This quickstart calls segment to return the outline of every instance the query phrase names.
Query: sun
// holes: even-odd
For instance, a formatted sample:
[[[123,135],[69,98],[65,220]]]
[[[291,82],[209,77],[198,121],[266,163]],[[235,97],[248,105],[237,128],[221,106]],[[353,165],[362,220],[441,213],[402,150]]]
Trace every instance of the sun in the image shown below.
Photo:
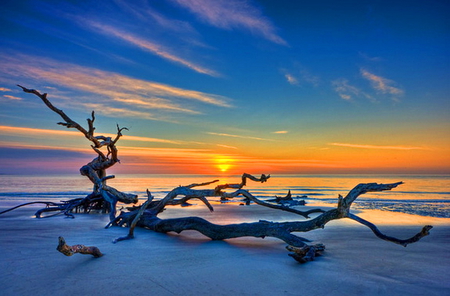
[[[228,171],[232,166],[232,163],[234,160],[228,157],[225,157],[221,156],[214,159],[215,164],[216,162],[215,167],[219,169],[219,171],[223,173]]]
[[[221,164],[217,165],[217,166],[221,172],[226,172],[230,167],[230,165],[228,164]]]

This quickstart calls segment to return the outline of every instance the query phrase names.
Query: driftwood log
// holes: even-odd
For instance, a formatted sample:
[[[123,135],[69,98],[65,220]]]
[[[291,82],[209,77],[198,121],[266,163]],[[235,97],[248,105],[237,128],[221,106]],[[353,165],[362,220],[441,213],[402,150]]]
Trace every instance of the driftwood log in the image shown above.
[[[326,211],[319,209],[311,209],[303,211],[294,208],[285,203],[292,201],[290,192],[284,197],[275,199],[275,203],[260,200],[244,188],[247,184],[247,180],[264,183],[269,179],[270,175],[262,175],[258,178],[252,175],[244,173],[240,183],[216,185],[214,189],[193,189],[196,187],[205,186],[218,182],[218,180],[204,183],[197,183],[175,188],[160,200],[155,200],[147,189],[148,200],[140,206],[130,207],[116,216],[116,202],[122,202],[128,204],[139,201],[136,195],[124,193],[106,184],[107,180],[115,176],[106,176],[106,170],[119,161],[117,143],[126,128],[117,127],[117,134],[114,138],[102,136],[94,136],[94,128],[95,115],[92,111],[91,118],[87,119],[88,125],[87,130],[67,116],[62,110],[58,109],[47,99],[47,94],[18,85],[24,92],[31,93],[37,96],[44,102],[46,106],[59,115],[65,121],[57,123],[68,128],[76,128],[92,143],[91,147],[97,156],[89,163],[81,167],[80,173],[88,178],[93,184],[93,192],[84,198],[74,199],[58,203],[50,202],[35,202],[23,204],[7,210],[0,212],[2,214],[22,206],[34,203],[44,203],[46,207],[36,212],[36,217],[41,218],[43,213],[50,212],[54,215],[61,214],[72,217],[74,212],[97,210],[109,212],[110,221],[106,227],[117,226],[129,227],[129,231],[127,236],[117,238],[114,242],[134,238],[134,227],[141,227],[154,231],[164,233],[173,232],[180,233],[186,230],[195,230],[214,240],[221,240],[248,236],[261,238],[268,237],[274,237],[284,241],[288,244],[287,248],[294,259],[302,263],[313,260],[324,251],[325,246],[321,244],[308,244],[309,240],[294,234],[296,232],[306,232],[324,227],[329,221],[345,218],[354,220],[368,227],[378,238],[404,246],[418,241],[428,234],[432,226],[424,226],[420,232],[408,239],[400,239],[383,234],[374,224],[349,212],[353,203],[359,196],[368,192],[375,192],[393,189],[403,182],[384,184],[370,183],[360,184],[355,187],[344,197],[339,195],[336,208]],[[188,217],[169,219],[161,219],[157,216],[168,206],[185,205],[190,199],[197,199],[204,203],[210,211],[214,210],[207,197],[219,197],[223,201],[235,198],[239,196],[243,197],[247,205],[252,203],[277,210],[290,212],[310,220],[289,222],[274,222],[263,220],[257,222],[225,225],[214,224],[200,217]],[[101,257],[101,252],[93,247],[86,247],[82,245],[68,246],[61,236],[59,240],[58,250],[67,255],[79,252]],[[234,189],[227,193],[225,189]],[[313,213],[314,217],[310,218]]]
[[[129,234],[125,237],[117,238],[114,242],[133,238],[134,227],[138,226],[158,232],[166,233],[171,232],[180,233],[185,230],[195,230],[214,240],[221,240],[247,236],[263,238],[268,237],[274,237],[284,241],[289,245],[288,250],[294,253],[289,255],[301,263],[314,260],[315,256],[323,252],[325,248],[323,244],[315,245],[308,244],[309,240],[292,233],[295,232],[306,232],[325,227],[328,222],[339,219],[348,218],[356,221],[370,228],[378,238],[404,246],[416,242],[428,234],[432,226],[424,226],[422,230],[411,238],[400,239],[383,234],[374,224],[361,218],[349,212],[352,204],[359,196],[368,192],[375,192],[389,190],[398,186],[403,182],[388,184],[366,183],[360,184],[353,188],[345,197],[339,196],[336,208],[326,211],[319,209],[314,209],[303,211],[288,207],[264,202],[254,196],[248,191],[242,188],[230,193],[226,193],[220,190],[193,190],[192,187],[212,183],[212,182],[197,184],[175,188],[159,201],[150,201],[150,199],[139,208],[136,208],[129,212],[123,212],[106,227],[113,225],[130,227]],[[161,219],[157,217],[167,205],[178,204],[192,198],[196,198],[202,201],[212,210],[211,206],[205,196],[220,196],[224,198],[231,198],[240,195],[260,205],[297,214],[306,218],[311,214],[321,213],[317,216],[307,221],[283,222],[274,222],[262,220],[252,223],[221,225],[214,224],[200,217],[189,217],[169,219]],[[252,176],[252,180],[259,181],[265,178],[256,178]],[[180,195],[184,195],[182,199],[175,199]],[[220,189],[227,188],[221,184]]]
[[[70,246],[66,244],[65,240],[63,237],[59,237],[58,241],[58,245],[56,249],[61,253],[67,256],[71,256],[76,253],[93,255],[93,256],[97,258],[103,256],[101,252],[97,247],[93,246],[86,246],[78,244],[79,245],[74,245]]]

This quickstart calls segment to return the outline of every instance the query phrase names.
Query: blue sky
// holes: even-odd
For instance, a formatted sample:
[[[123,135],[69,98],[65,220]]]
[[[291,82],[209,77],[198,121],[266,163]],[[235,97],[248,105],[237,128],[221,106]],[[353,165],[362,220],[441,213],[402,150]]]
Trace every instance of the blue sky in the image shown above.
[[[83,136],[57,125],[60,119],[32,95],[23,93],[16,84],[46,92],[53,103],[82,125],[93,109],[97,115],[96,125],[98,134],[114,133],[116,124],[130,128],[118,145],[122,163],[113,169],[119,172],[160,173],[241,173],[245,171],[260,173],[341,173],[375,172],[450,173],[450,66],[449,1],[364,1],[243,1],[239,0],[81,1],[2,1],[0,24],[0,173],[74,172],[94,156]]]

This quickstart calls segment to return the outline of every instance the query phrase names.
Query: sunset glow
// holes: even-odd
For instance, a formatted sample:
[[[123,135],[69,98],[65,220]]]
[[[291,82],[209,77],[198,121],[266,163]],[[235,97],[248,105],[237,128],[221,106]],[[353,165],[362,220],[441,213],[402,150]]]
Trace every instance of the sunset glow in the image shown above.
[[[403,173],[450,173],[450,132],[449,21],[450,5],[444,1],[430,2],[378,1],[374,2],[354,1],[339,3],[335,1],[243,0],[212,1],[202,0],[200,6],[191,1],[84,1],[30,1],[3,2],[0,18],[0,174],[73,173],[97,155],[80,132],[56,124],[62,120],[34,95],[23,93],[17,84],[46,93],[52,102],[85,128],[94,109],[96,134],[114,138],[118,126],[127,127],[117,145],[121,162],[111,170],[118,173],[190,174],[241,174],[245,172],[259,174]]]
[[[221,172],[226,172],[232,167],[232,163],[236,161],[234,159],[219,156],[219,157],[216,158],[215,161],[217,163],[217,167],[220,171]]]
[[[221,172],[226,172],[230,167],[230,165],[228,164],[219,164],[218,166]]]

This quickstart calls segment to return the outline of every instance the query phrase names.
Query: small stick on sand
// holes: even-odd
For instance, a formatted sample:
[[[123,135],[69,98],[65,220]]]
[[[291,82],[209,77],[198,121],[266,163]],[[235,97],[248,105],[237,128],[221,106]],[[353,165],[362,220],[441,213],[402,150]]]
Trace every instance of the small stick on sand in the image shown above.
[[[89,246],[89,247],[82,245],[75,245],[71,246],[67,245],[64,238],[60,236],[59,239],[59,243],[57,247],[57,250],[63,254],[67,256],[71,256],[75,253],[88,254],[90,254],[97,258],[103,256],[103,255],[97,247],[93,246]]]

